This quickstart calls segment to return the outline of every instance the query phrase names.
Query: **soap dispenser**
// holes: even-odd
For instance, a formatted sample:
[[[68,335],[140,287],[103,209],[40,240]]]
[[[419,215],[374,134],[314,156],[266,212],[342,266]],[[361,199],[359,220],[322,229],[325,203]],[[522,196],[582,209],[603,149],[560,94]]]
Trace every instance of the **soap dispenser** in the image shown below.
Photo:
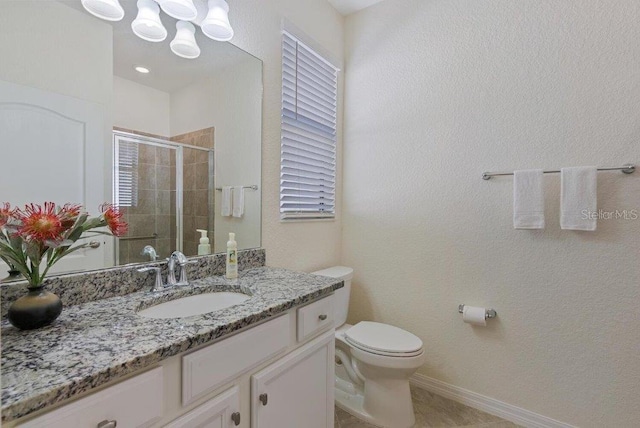
[[[238,277],[238,271],[237,248],[237,243],[235,240],[235,233],[229,233],[229,241],[227,242],[226,265],[226,278],[233,279]]]
[[[207,235],[207,230],[200,229],[196,229],[197,232],[201,233],[201,237],[199,241],[198,251],[198,255],[207,255],[211,254],[211,246],[209,242],[209,239]]]

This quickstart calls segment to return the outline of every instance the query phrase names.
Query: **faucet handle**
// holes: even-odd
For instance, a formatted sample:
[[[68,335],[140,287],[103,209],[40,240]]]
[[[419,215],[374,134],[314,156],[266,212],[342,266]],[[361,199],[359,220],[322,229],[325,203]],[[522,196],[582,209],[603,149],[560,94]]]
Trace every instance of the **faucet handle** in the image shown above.
[[[179,283],[182,284],[188,284],[188,282],[186,270],[186,265],[197,264],[197,261],[193,260],[189,261],[190,260],[185,260],[179,263],[180,269],[180,278]]]
[[[150,291],[152,292],[156,292],[161,291],[164,287],[163,282],[162,284],[161,268],[159,267],[147,267],[143,268],[137,269],[137,272],[143,273],[146,272],[154,272],[156,273],[154,285]]]

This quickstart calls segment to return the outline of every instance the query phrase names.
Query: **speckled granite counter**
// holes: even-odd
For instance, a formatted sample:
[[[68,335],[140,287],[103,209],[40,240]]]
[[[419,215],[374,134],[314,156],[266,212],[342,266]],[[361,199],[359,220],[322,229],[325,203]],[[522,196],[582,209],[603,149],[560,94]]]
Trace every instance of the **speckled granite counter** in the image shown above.
[[[2,326],[1,380],[2,384],[2,421],[7,422],[61,401],[122,376],[236,331],[332,292],[342,286],[342,282],[334,279],[280,269],[261,267],[242,271],[238,280],[230,280],[217,276],[193,281],[192,286],[180,288],[153,295],[143,291],[67,307],[53,325],[34,331],[19,331],[3,320]],[[209,314],[177,319],[153,319],[140,317],[136,311],[160,302],[210,291],[239,291],[251,295],[250,299],[238,305]]]

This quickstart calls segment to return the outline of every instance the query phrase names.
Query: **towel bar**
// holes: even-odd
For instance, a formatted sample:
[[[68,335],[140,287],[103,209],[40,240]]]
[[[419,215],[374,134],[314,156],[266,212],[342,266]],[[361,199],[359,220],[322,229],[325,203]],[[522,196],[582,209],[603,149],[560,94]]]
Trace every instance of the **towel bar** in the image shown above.
[[[631,164],[627,164],[620,167],[603,167],[597,168],[597,171],[612,171],[617,170],[621,171],[626,174],[631,174],[635,172],[635,165]],[[515,174],[512,172],[485,172],[481,175],[484,180],[488,180],[495,176],[511,176]],[[544,170],[543,172],[544,174],[555,173],[560,173],[560,170]]]
[[[258,190],[258,185],[250,185],[248,186],[241,186],[245,189]],[[217,187],[216,190],[218,191],[222,191],[222,189],[221,187]]]

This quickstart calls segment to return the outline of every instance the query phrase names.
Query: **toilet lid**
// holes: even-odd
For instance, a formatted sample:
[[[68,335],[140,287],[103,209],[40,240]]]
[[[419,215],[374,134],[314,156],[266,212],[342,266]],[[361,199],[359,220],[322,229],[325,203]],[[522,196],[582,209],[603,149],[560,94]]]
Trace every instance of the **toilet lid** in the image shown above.
[[[347,342],[363,350],[382,355],[399,356],[412,356],[422,352],[423,344],[420,338],[411,333],[397,327],[381,323],[367,321],[363,321],[348,329],[345,333],[345,338]]]

